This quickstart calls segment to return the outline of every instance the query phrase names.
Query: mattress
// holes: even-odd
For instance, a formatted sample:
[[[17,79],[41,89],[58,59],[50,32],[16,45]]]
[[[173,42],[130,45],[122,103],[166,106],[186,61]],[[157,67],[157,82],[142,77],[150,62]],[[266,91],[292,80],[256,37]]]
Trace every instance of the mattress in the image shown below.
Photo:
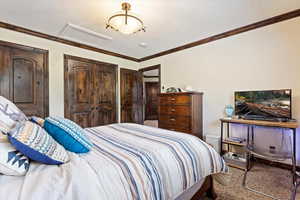
[[[196,185],[200,186],[206,176],[214,174],[221,174],[227,172],[227,167],[224,161],[215,150],[198,138],[187,134],[134,124],[114,124],[112,125],[104,126],[85,129],[87,136],[91,139],[94,144],[92,151],[86,154],[78,154],[70,153],[71,161],[65,164],[58,166],[51,166],[32,162],[27,175],[23,177],[13,177],[0,175],[0,199],[13,200],[27,200],[31,199],[56,200],[60,199],[73,200],[79,200],[83,199],[94,200],[125,200],[129,199],[146,200],[158,199],[163,200],[180,199],[182,194],[188,191]]]

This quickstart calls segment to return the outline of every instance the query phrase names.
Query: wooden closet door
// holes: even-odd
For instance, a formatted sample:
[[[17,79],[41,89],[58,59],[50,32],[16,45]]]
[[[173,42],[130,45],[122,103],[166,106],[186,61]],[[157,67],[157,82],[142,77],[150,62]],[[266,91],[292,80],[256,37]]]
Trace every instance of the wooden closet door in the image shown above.
[[[12,72],[10,65],[11,62],[10,48],[4,46],[0,46],[0,95],[3,96],[8,99],[11,99],[10,84],[12,75],[11,71]]]
[[[142,94],[142,73],[134,70],[124,69],[120,69],[120,84],[121,102],[121,122],[127,122],[143,124],[143,114],[142,107],[143,109]]]
[[[65,55],[65,113],[66,117],[74,121],[83,127],[92,127],[114,123],[116,122],[116,72],[117,66],[112,64],[104,63],[87,59]]]
[[[4,96],[12,101],[28,116],[36,115],[34,116],[44,117],[48,116],[48,88],[47,51],[40,50],[14,45],[13,47],[3,46],[0,49],[0,54],[1,58],[0,65],[0,76],[1,74],[0,83],[0,95]]]
[[[94,75],[93,82],[93,89],[95,93],[94,97],[94,101],[95,115],[93,121],[93,126],[97,126],[102,125],[115,123],[117,122],[116,115],[116,77],[117,69],[116,65],[108,64],[96,64],[94,70],[93,77]]]
[[[65,111],[66,117],[70,119],[78,124],[83,127],[90,127],[94,125],[93,121],[93,105],[94,91],[92,87],[93,71],[94,64],[89,63],[71,59],[66,59],[65,62]]]

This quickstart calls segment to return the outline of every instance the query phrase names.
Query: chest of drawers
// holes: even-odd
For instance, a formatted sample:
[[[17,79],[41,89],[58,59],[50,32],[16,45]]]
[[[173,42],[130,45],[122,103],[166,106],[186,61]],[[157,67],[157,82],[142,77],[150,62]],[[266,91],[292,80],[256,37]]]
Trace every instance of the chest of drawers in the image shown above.
[[[203,135],[203,130],[202,107],[202,103],[203,93],[193,92],[189,92],[185,93],[181,92],[182,93],[163,93],[159,94],[159,98],[158,119],[159,127],[162,128],[186,133],[191,134],[197,136],[202,139]]]

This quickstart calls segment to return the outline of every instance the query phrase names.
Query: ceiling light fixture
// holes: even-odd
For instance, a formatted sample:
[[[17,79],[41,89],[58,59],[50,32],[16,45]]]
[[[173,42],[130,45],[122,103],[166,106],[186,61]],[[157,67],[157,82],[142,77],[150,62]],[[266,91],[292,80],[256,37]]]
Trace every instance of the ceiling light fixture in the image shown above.
[[[106,28],[111,28],[116,31],[118,31],[124,34],[129,34],[136,33],[140,31],[146,31],[143,21],[136,16],[131,13],[131,14],[128,13],[131,8],[131,6],[129,3],[125,2],[126,3],[122,3],[122,10],[126,12],[125,13],[123,12],[118,13],[114,15],[109,18],[107,23]]]

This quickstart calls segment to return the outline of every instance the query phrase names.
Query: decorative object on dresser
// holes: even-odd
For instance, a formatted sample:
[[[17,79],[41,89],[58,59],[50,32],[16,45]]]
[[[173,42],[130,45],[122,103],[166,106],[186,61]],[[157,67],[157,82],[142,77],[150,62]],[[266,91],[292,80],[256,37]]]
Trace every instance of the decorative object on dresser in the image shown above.
[[[181,92],[179,93],[159,93],[159,107],[158,111],[159,117],[159,127],[162,128],[191,134],[197,136],[203,140],[203,130],[202,107],[202,101],[203,93],[197,92]]]

